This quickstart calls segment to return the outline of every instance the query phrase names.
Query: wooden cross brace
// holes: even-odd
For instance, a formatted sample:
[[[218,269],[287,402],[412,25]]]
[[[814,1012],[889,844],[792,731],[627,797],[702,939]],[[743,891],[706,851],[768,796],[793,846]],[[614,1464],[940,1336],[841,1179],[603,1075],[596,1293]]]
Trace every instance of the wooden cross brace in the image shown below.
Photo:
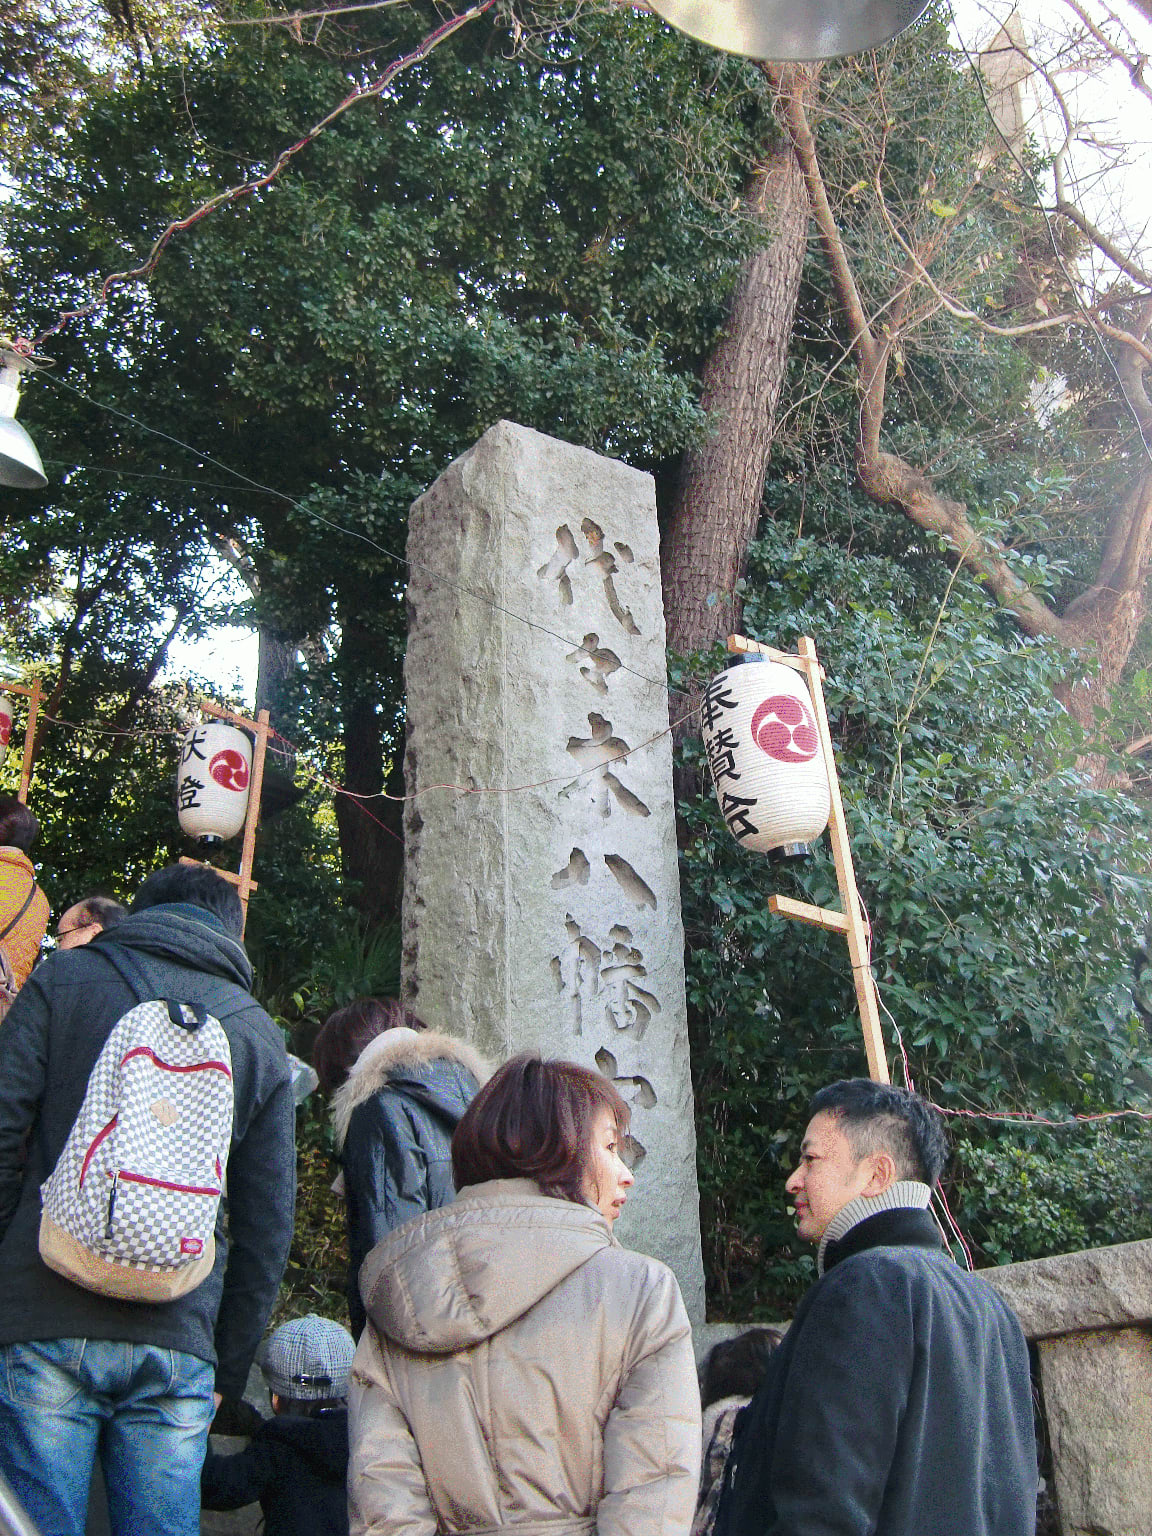
[[[42,698],[40,678],[33,678],[30,685],[24,685],[14,682],[0,682],[0,691],[21,695],[29,698],[29,713],[25,731],[24,748],[19,789],[17,795],[18,802],[27,804],[34,754],[37,722]]]

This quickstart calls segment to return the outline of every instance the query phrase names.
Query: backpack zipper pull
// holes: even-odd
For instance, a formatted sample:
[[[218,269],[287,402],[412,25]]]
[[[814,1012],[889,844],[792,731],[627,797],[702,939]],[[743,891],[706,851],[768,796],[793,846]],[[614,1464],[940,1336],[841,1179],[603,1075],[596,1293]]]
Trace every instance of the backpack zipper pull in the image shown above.
[[[118,1186],[119,1172],[113,1174],[112,1185],[108,1202],[105,1238],[109,1240],[113,1239],[113,1218]]]

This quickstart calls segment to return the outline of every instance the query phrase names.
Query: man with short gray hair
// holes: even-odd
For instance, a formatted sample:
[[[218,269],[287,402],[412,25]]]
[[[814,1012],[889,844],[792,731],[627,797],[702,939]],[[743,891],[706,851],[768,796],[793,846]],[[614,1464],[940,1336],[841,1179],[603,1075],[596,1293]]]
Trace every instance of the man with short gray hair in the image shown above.
[[[928,1206],[948,1153],[938,1111],[917,1095],[862,1078],[835,1083],[814,1095],[797,1168],[787,1181],[800,1237],[818,1245],[817,1274],[738,1429],[717,1521],[717,1536],[1034,1536],[1037,1469],[1027,1345],[1017,1319],[986,1281],[960,1270],[947,1252]]]

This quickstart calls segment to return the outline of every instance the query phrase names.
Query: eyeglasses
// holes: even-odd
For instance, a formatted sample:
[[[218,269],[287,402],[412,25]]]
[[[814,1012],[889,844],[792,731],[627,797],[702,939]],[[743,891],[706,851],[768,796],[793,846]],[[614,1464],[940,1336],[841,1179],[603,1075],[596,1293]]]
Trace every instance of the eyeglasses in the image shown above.
[[[93,929],[101,930],[101,923],[91,921],[87,923],[74,925],[68,929],[64,930],[58,928],[56,936],[58,947],[66,949],[76,946],[79,941],[77,936]]]

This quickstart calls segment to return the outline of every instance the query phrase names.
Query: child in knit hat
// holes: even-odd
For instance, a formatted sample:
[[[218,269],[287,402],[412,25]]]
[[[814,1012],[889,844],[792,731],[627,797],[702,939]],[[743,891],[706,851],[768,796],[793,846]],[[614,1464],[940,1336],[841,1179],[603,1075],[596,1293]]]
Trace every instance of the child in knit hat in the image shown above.
[[[229,1456],[208,1451],[201,1480],[202,1507],[213,1510],[235,1509],[258,1500],[264,1514],[264,1536],[348,1536],[346,1480],[348,1460],[347,1390],[355,1344],[346,1327],[314,1314],[279,1326],[264,1343],[257,1357],[270,1391],[274,1417],[263,1422],[244,1450]]]

